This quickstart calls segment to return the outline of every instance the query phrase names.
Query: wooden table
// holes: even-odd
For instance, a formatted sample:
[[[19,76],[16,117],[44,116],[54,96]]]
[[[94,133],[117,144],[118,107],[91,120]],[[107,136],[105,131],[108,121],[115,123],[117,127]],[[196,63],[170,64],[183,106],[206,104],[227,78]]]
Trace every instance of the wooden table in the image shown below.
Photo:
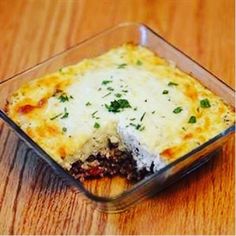
[[[108,214],[92,211],[91,207],[78,195],[74,193],[52,172],[48,166],[37,158],[4,124],[0,122],[0,171],[1,175],[0,190],[0,234],[172,234],[234,234],[235,230],[234,217],[234,141],[232,137],[220,153],[205,166],[152,199],[146,200],[128,211],[120,214]],[[228,0],[145,0],[38,0],[0,0],[0,74],[3,79],[23,70],[72,45],[87,38],[100,31],[121,22],[130,21],[144,22],[186,53],[199,62],[231,86],[234,86],[234,0]]]

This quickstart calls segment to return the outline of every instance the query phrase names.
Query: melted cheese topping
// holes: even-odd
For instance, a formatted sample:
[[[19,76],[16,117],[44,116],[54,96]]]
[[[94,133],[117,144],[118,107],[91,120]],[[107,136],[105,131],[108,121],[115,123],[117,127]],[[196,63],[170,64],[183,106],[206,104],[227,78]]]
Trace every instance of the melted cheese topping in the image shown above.
[[[84,160],[91,154],[102,150],[106,147],[108,138],[116,136],[120,142],[120,148],[127,149],[132,152],[140,169],[144,166],[150,168],[152,161],[155,165],[155,170],[159,169],[167,163],[187,153],[212,138],[234,123],[234,114],[231,107],[225,104],[221,99],[205,88],[193,78],[154,54],[144,47],[126,44],[94,59],[86,59],[76,65],[63,68],[57,72],[31,81],[20,88],[11,96],[7,109],[9,115],[25,132],[60,164],[69,170],[72,163],[78,160]]]

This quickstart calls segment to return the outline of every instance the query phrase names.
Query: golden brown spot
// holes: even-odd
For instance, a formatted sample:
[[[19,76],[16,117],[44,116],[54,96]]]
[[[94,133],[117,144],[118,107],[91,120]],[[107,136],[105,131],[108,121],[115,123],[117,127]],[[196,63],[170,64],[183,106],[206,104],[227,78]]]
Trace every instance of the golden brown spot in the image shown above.
[[[207,140],[206,139],[203,135],[199,135],[198,138],[198,140],[201,142],[199,143],[203,143]]]
[[[189,97],[189,98],[193,100],[197,100],[198,96],[198,94],[196,90],[193,86],[189,85],[186,85],[185,88],[185,95]]]
[[[48,137],[46,138],[52,137],[56,137],[56,134],[57,136],[60,132],[57,126],[53,125],[55,126],[46,124],[43,125],[42,123],[41,125],[35,128],[35,130],[38,136],[43,137]]]
[[[202,128],[201,127],[197,127],[196,130],[196,132],[201,133],[202,132]]]
[[[66,156],[66,151],[64,147],[63,146],[59,148],[59,152],[61,159],[63,159],[64,160]]]
[[[205,117],[204,122],[204,129],[209,129],[210,124],[210,120],[209,117]]]
[[[218,110],[219,112],[219,113],[223,114],[225,111],[225,107],[224,106],[220,106]]]
[[[189,139],[193,137],[193,134],[191,133],[186,134],[183,138],[185,139]]]
[[[162,153],[161,151],[161,156],[170,157],[172,157],[174,153],[174,148],[169,148],[165,149]]]
[[[43,98],[36,104],[38,105],[35,105],[27,104],[19,107],[17,111],[20,113],[25,114],[26,114],[37,108],[40,108],[44,106],[42,105],[45,105],[47,101],[47,98]]]
[[[43,98],[38,102],[37,107],[38,108],[44,107],[42,106],[45,105],[47,101],[47,98]]]
[[[188,143],[185,143],[181,144],[181,146],[176,146],[165,149],[162,153],[161,151],[161,156],[170,160],[177,157],[182,155],[183,151],[184,149],[185,151],[186,145]]]
[[[26,132],[30,137],[33,137],[33,131],[31,127],[27,127]]]
[[[55,135],[59,133],[59,131],[57,127],[52,125],[48,125],[45,127],[45,131],[46,129],[48,133],[52,135]]]
[[[48,76],[41,79],[37,81],[38,83],[38,85],[40,85],[48,87],[54,87],[55,84],[59,82],[58,81],[60,78],[58,76],[52,75],[50,76]]]
[[[18,112],[24,114],[31,112],[31,111],[36,107],[29,104],[25,104],[27,105],[20,106],[18,109]]]

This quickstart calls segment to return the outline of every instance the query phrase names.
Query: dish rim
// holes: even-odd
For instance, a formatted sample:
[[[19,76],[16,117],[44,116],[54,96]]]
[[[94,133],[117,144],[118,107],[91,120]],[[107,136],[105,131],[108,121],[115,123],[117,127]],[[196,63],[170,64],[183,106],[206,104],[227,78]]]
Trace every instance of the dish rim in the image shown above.
[[[17,134],[21,138],[34,149],[35,152],[48,163],[53,170],[57,172],[58,175],[69,182],[69,184],[74,186],[81,191],[82,191],[85,196],[94,201],[98,203],[111,203],[115,201],[125,199],[127,196],[136,191],[144,185],[153,180],[177,164],[187,159],[193,155],[196,154],[211,144],[212,144],[231,133],[235,132],[235,124],[234,124],[199,146],[174,161],[173,161],[164,167],[159,171],[151,175],[135,184],[130,188],[119,194],[110,197],[98,196],[92,193],[84,187],[80,181],[75,179],[63,168],[48,154],[21,129],[12,119],[8,117],[6,113],[0,107],[0,118],[8,124]],[[196,61],[179,49],[173,45],[160,35],[153,30],[148,26],[146,24],[134,22],[126,22],[107,28],[96,34],[70,47],[69,47],[62,51],[26,69],[7,78],[0,82],[0,86],[3,86],[12,80],[17,79],[17,77],[24,74],[32,71],[36,69],[40,66],[51,61],[55,58],[69,52],[69,51],[81,46],[82,46],[88,42],[109,33],[122,27],[129,26],[134,25],[132,26],[143,27],[149,31],[157,37],[176,50],[181,54],[190,60],[200,68],[208,73],[234,93],[236,91],[207,69],[201,65]],[[234,106],[235,109],[235,103]]]

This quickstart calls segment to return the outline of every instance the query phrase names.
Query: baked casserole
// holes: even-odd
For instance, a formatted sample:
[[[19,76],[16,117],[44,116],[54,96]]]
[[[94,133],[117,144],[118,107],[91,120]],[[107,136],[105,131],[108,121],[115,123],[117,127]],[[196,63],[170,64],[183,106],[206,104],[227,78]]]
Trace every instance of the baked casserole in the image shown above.
[[[7,101],[6,112],[21,128],[57,162],[75,177],[81,180],[106,176],[121,175],[132,181],[137,181],[157,171],[214,137],[234,123],[234,110],[220,98],[207,89],[191,76],[178,69],[174,64],[163,59],[144,47],[131,44],[125,44],[100,56],[90,59],[85,59],[77,64],[65,67],[54,73],[33,80],[20,87]]]

